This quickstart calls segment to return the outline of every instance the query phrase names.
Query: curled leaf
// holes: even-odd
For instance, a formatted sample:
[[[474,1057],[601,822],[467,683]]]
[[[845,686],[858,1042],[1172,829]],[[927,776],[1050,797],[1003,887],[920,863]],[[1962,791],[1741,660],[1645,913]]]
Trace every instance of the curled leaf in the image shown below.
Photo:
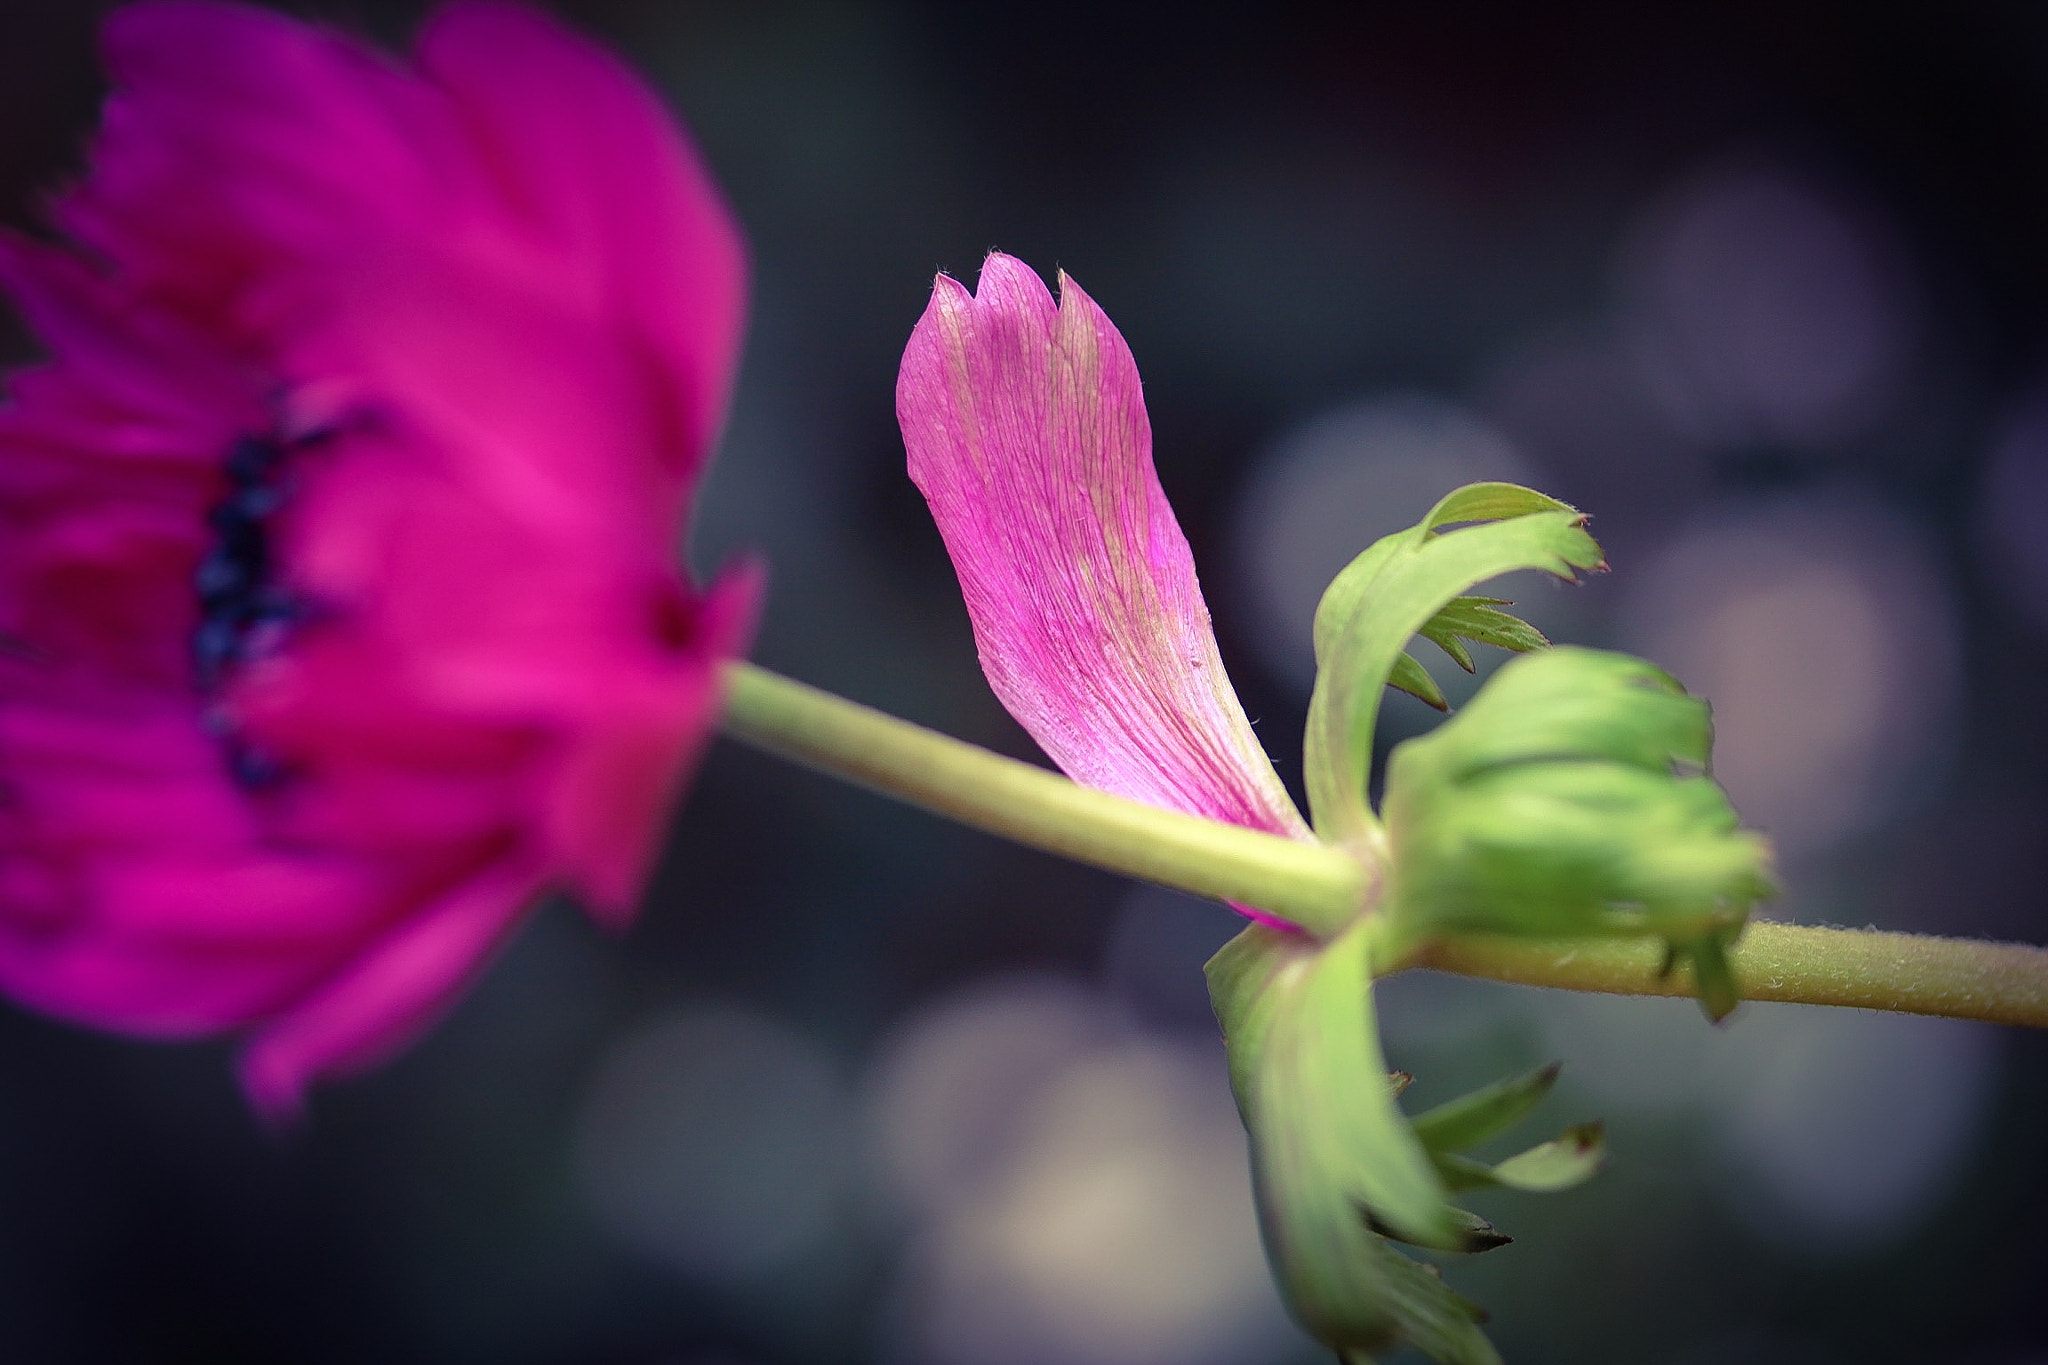
[[[1515,652],[1524,652],[1549,645],[1548,639],[1530,623],[1498,608],[1512,604],[1505,599],[1460,595],[1444,606],[1418,633],[1436,644],[1468,673],[1474,671],[1474,661],[1463,641],[1485,644]]]
[[[1452,1205],[1450,1210],[1458,1241],[1453,1250],[1461,1253],[1476,1254],[1495,1249],[1512,1243],[1513,1239],[1500,1231],[1480,1215]],[[1399,1233],[1376,1220],[1368,1212],[1365,1216],[1368,1227],[1376,1234],[1397,1241],[1407,1241]]]
[[[1269,1256],[1289,1307],[1310,1331],[1349,1359],[1362,1360],[1406,1341],[1445,1365],[1495,1365],[1499,1358],[1476,1325],[1480,1311],[1442,1283],[1434,1269],[1392,1246],[1388,1235],[1437,1250],[1478,1250],[1498,1243],[1498,1234],[1446,1202],[1438,1170],[1393,1101],[1407,1077],[1387,1071],[1380,1055],[1370,998],[1374,936],[1372,921],[1363,921],[1327,944],[1258,924],[1238,935],[1207,966],[1211,996],[1224,1031],[1234,1090],[1251,1142],[1254,1187]]]
[[[1509,1077],[1429,1110],[1410,1121],[1419,1141],[1434,1154],[1463,1152],[1499,1134],[1526,1116],[1552,1089],[1561,1071],[1561,1063],[1553,1063],[1535,1070]]]
[[[1417,526],[1384,538],[1366,549],[1332,581],[1318,607],[1313,631],[1319,674],[1310,707],[1304,770],[1315,829],[1326,841],[1355,842],[1377,828],[1364,794],[1382,688],[1391,681],[1434,705],[1443,705],[1434,684],[1405,651],[1409,638],[1426,631],[1456,659],[1465,650],[1459,639],[1542,640],[1532,629],[1503,613],[1482,615],[1501,604],[1496,599],[1466,599],[1445,619],[1441,615],[1475,584],[1518,570],[1538,569],[1566,579],[1605,565],[1599,546],[1584,529],[1585,517],[1567,504],[1514,484],[1470,484],[1450,494]]]
[[[1434,1154],[1434,1160],[1447,1188],[1454,1191],[1494,1186],[1536,1193],[1555,1193],[1575,1187],[1596,1174],[1605,1161],[1604,1126],[1597,1121],[1572,1127],[1559,1137],[1492,1165],[1456,1154]]]
[[[1422,665],[1410,654],[1403,652],[1395,660],[1386,684],[1409,694],[1438,711],[1448,712],[1450,708],[1438,685]]]
[[[1455,931],[1561,936],[1657,936],[1693,965],[1704,1005],[1717,1017],[1733,1007],[1737,989],[1724,952],[1756,902],[1773,892],[1768,844],[1742,828],[1724,793],[1707,773],[1712,732],[1706,706],[1656,667],[1625,655],[1557,647],[1506,664],[1456,718],[1394,750],[1383,811],[1393,861],[1387,912],[1412,937]]]

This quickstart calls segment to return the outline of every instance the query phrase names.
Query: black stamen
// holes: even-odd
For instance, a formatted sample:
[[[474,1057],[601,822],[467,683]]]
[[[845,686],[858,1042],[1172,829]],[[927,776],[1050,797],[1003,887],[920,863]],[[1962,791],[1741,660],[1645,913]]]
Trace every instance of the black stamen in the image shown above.
[[[238,656],[240,641],[235,622],[231,618],[214,617],[202,620],[194,635],[194,655],[202,686],[209,690],[218,684],[228,667]]]
[[[238,560],[222,547],[214,550],[203,560],[195,574],[194,581],[207,615],[211,616],[216,608],[232,605],[253,591],[258,577],[247,564]]]
[[[288,775],[285,766],[274,757],[238,740],[230,740],[225,747],[230,771],[236,782],[245,788],[255,790],[276,786]]]
[[[268,437],[248,435],[236,439],[225,459],[227,495],[207,513],[207,522],[216,534],[215,544],[195,571],[194,582],[201,610],[192,645],[195,670],[202,690],[213,693],[239,665],[278,648],[302,612],[289,595],[270,581],[272,568],[267,521],[285,499],[279,476],[291,447]],[[274,785],[286,775],[275,757],[257,751],[227,727],[221,737],[228,768],[239,785],[253,789]]]
[[[274,440],[262,436],[245,435],[237,439],[230,449],[226,462],[226,472],[230,482],[239,486],[253,485],[267,479],[281,462],[285,453],[283,446]]]

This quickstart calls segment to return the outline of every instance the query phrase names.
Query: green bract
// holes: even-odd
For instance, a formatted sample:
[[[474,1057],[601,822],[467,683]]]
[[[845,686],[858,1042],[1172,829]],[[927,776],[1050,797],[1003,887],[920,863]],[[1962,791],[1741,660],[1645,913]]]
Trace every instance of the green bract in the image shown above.
[[[1311,1331],[1353,1360],[1407,1341],[1448,1365],[1484,1365],[1499,1359],[1477,1325],[1479,1310],[1444,1285],[1432,1269],[1390,1245],[1384,1233],[1445,1250],[1482,1250],[1501,1241],[1483,1221],[1448,1206],[1432,1155],[1401,1115],[1379,1048],[1370,997],[1373,938],[1369,922],[1362,921],[1326,945],[1267,926],[1252,926],[1230,942],[1207,966],[1211,994],[1228,1043],[1233,1085],[1251,1140],[1255,1191],[1270,1259],[1293,1310]]]
[[[1604,1155],[1598,1125],[1582,1125],[1551,1141],[1492,1165],[1464,1154],[1521,1120],[1555,1083],[1555,1066],[1496,1084],[1408,1120],[1394,1103],[1407,1078],[1387,1075],[1369,996],[1382,936],[1372,920],[1363,920],[1327,944],[1260,924],[1241,932],[1207,966],[1212,999],[1227,1040],[1233,1085],[1251,1141],[1255,1191],[1270,1259],[1293,1310],[1310,1330],[1353,1363],[1408,1342],[1445,1365],[1487,1365],[1499,1358],[1477,1325],[1483,1313],[1443,1283],[1435,1267],[1401,1252],[1394,1240],[1441,1252],[1484,1252],[1509,1242],[1482,1217],[1447,1203],[1446,1192],[1492,1186],[1546,1193],[1571,1187],[1594,1173]]]
[[[1516,570],[1539,569],[1567,579],[1604,564],[1599,546],[1583,528],[1585,517],[1567,504],[1513,484],[1470,484],[1446,496],[1418,526],[1376,542],[1342,571],[1326,591],[1314,618],[1314,642],[1319,672],[1310,706],[1305,747],[1305,776],[1315,830],[1324,840],[1355,845],[1370,841],[1378,828],[1365,799],[1381,690],[1390,680],[1441,707],[1442,698],[1420,665],[1404,651],[1418,632],[1434,640],[1463,665],[1471,665],[1459,637],[1525,650],[1543,644],[1543,637],[1521,621],[1494,610],[1499,600],[1461,597],[1466,588]]]
[[[1399,745],[1390,759],[1383,813],[1392,863],[1383,911],[1403,935],[1420,938],[1445,930],[1552,936],[1654,935],[1693,960],[1704,1004],[1718,1018],[1736,1003],[1724,950],[1757,900],[1771,893],[1768,847],[1759,836],[1741,829],[1726,796],[1706,773],[1712,733],[1706,707],[1660,669],[1626,655],[1557,647],[1505,664],[1464,711],[1427,735]]]
[[[1251,1139],[1256,1189],[1268,1251],[1296,1315],[1350,1365],[1407,1342],[1445,1365],[1482,1365],[1499,1359],[1476,1324],[1483,1315],[1395,1241],[1434,1251],[1484,1251],[1507,1241],[1481,1217],[1448,1204],[1448,1193],[1494,1186],[1539,1193],[1568,1189],[1593,1175],[1605,1155],[1601,1126],[1587,1123],[1517,1155],[1489,1163],[1468,1154],[1525,1116],[1552,1087],[1555,1066],[1503,1081],[1409,1119],[1396,1104],[1406,1078],[1388,1078],[1370,1002],[1371,984],[1442,933],[1661,937],[1670,963],[1689,957],[1707,1011],[1719,1018],[1737,999],[1725,952],[1755,901],[1771,892],[1766,843],[1746,830],[1708,773],[1711,727],[1706,706],[1659,669],[1624,655],[1548,646],[1539,631],[1467,589],[1503,573],[1536,568],[1566,579],[1604,563],[1576,508],[1514,484],[1477,484],[1452,492],[1417,526],[1373,544],[1330,584],[1314,620],[1319,671],[1306,735],[1305,776],[1317,837],[1348,848],[1377,878],[1376,893],[1356,922],[1327,939],[1260,925],[1245,930],[1209,963],[1210,994],[1225,1033],[1235,1093]],[[1382,811],[1373,813],[1366,796],[1381,689],[1392,684],[1446,710],[1441,690],[1406,649],[1419,634],[1470,671],[1469,641],[1528,653],[1502,667],[1461,714],[1393,751]]]

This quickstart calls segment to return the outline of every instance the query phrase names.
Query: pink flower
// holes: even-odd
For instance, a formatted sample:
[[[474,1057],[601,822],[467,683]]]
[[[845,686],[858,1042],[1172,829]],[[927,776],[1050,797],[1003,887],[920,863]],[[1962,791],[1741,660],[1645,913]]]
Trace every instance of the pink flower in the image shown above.
[[[103,40],[115,87],[86,177],[54,206],[66,246],[0,240],[0,278],[52,357],[13,378],[0,439],[0,989],[65,1018],[164,1039],[247,1029],[242,1079],[259,1108],[289,1114],[312,1078],[368,1066],[409,1039],[458,993],[542,891],[566,887],[609,924],[630,917],[678,789],[715,718],[720,661],[744,646],[757,586],[746,572],[697,593],[674,563],[690,496],[725,406],[743,308],[743,247],[698,158],[656,100],[616,61],[531,10],[495,3],[456,3],[429,21],[408,64],[257,8],[199,0],[157,0],[116,13]]]
[[[896,398],[912,478],[925,495],[959,576],[985,673],[1001,701],[1066,773],[1086,785],[1172,809],[1306,840],[1310,834],[1253,733],[1223,669],[1189,549],[1157,480],[1139,377],[1130,350],[1105,313],[1063,273],[1058,303],[1025,264],[999,253],[987,257],[976,295],[943,274],[904,354]]]

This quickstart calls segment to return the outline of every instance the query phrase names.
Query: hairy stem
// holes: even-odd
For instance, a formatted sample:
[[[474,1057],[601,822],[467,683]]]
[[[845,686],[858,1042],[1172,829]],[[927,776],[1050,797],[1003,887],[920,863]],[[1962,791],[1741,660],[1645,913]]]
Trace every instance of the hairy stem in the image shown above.
[[[1758,921],[1751,923],[1732,956],[1742,998],[1844,1006],[1981,1020],[2012,1025],[2048,1028],[2048,950],[2023,945]],[[1470,935],[1437,940],[1412,957],[1409,965],[1509,982],[1615,994],[1690,996],[1695,991],[1688,966],[1662,975],[1663,946],[1646,940],[1549,941]]]
[[[1364,868],[1341,850],[1170,811],[1075,784],[1059,774],[975,746],[745,663],[728,665],[724,729],[735,738],[1005,838],[1139,879],[1268,911],[1317,934],[1334,933],[1355,918],[1368,890]]]
[[[1080,786],[1054,772],[1000,755],[744,663],[728,665],[725,730],[745,742],[1002,837],[1143,880],[1268,911],[1322,937],[1331,935],[1355,919],[1372,887],[1368,871],[1347,852],[1173,812]],[[1758,922],[1751,925],[1733,956],[1743,998],[1858,1007],[2048,1028],[2048,950],[2018,945]],[[1435,940],[1406,955],[1401,964],[1516,983],[1605,993],[1680,996],[1694,993],[1687,967],[1660,976],[1664,949],[1649,940],[1548,941],[1462,934]]]

